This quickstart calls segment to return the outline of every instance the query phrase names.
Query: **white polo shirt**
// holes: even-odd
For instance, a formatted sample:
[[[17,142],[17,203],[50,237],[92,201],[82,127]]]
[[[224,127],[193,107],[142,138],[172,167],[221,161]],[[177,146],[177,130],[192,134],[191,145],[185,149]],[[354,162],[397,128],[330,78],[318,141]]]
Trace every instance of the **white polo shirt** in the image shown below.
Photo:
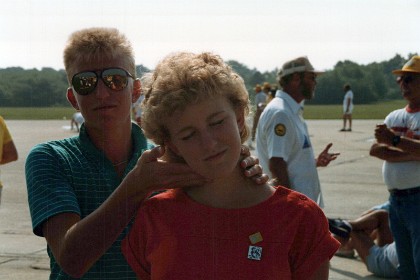
[[[283,158],[287,165],[289,179],[292,189],[304,194],[316,202],[320,207],[324,206],[323,199],[312,146],[306,124],[302,116],[303,109],[299,104],[286,93],[280,90],[276,92],[276,97],[267,105],[260,118],[257,130],[256,143],[256,148],[261,165],[264,171],[272,177],[269,167],[269,159],[274,157]]]

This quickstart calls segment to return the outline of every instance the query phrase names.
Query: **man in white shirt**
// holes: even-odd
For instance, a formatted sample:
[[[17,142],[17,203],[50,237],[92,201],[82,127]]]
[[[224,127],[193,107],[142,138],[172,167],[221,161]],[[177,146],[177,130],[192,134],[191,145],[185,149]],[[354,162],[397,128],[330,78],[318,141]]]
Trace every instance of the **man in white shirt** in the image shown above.
[[[339,131],[352,131],[352,121],[353,101],[353,93],[349,84],[345,84],[343,89],[344,89],[345,94],[343,102],[343,128]],[[347,119],[349,125],[348,129],[346,129],[347,123]]]
[[[391,72],[398,76],[397,80],[403,97],[407,103],[405,107],[391,112],[385,119],[384,124],[378,125],[375,130],[375,137],[377,141],[372,146],[369,154],[384,161],[382,170],[384,181],[390,194],[389,198],[390,204],[390,223],[397,250],[398,258],[400,262],[399,271],[401,279],[420,279],[420,225],[419,221],[420,205],[420,101],[420,56],[414,56],[400,69]]]
[[[256,138],[257,151],[261,166],[277,184],[299,191],[307,196],[323,207],[323,200],[317,170],[317,166],[327,166],[333,160],[337,158],[338,153],[329,153],[332,142],[321,152],[317,159],[314,159],[314,154],[307,127],[302,115],[303,109],[301,105],[303,100],[313,99],[316,82],[316,76],[323,72],[314,70],[307,57],[299,57],[284,64],[278,75],[279,84],[282,90],[277,91],[275,98],[266,106],[260,118]]]

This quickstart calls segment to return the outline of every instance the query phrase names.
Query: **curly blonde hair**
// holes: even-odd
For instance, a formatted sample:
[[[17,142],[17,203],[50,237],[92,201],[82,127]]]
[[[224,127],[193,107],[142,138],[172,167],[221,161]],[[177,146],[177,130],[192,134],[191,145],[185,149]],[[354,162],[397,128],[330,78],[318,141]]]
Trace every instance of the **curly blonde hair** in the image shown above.
[[[169,55],[161,61],[153,72],[148,74],[143,78],[145,98],[142,104],[142,127],[146,136],[157,144],[162,146],[165,140],[169,140],[170,136],[167,128],[165,127],[166,121],[176,111],[185,109],[189,105],[207,99],[218,96],[226,96],[232,105],[235,111],[243,112],[244,120],[249,113],[249,100],[247,91],[245,87],[243,79],[228,65],[222,60],[220,56],[207,52],[199,54],[184,52],[180,52]],[[243,144],[249,135],[249,128],[245,125],[240,134]]]
[[[121,33],[118,29],[113,28],[93,27],[94,28],[81,29],[71,34],[64,50],[63,58],[68,80],[70,85],[72,77],[77,66],[83,63],[99,61],[103,59],[110,60],[118,58],[123,59],[124,64],[128,66],[126,70],[136,78],[136,71],[134,53],[131,44],[128,40],[125,35]]]

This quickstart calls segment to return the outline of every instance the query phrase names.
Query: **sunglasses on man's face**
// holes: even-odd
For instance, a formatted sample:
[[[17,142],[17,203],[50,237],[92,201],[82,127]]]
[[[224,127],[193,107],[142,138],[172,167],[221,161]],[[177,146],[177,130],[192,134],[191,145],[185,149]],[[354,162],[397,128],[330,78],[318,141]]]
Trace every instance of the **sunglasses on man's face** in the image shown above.
[[[115,91],[120,91],[127,87],[129,77],[133,78],[133,76],[127,71],[121,68],[108,68],[104,69],[95,71],[85,71],[78,73],[73,76],[71,81],[73,89],[80,95],[88,95],[94,91],[98,83],[99,78],[101,78],[104,84],[109,88]]]
[[[397,78],[397,83],[403,83],[408,85],[409,84],[414,81],[417,77],[415,76],[409,75],[405,75],[407,76],[401,76]]]

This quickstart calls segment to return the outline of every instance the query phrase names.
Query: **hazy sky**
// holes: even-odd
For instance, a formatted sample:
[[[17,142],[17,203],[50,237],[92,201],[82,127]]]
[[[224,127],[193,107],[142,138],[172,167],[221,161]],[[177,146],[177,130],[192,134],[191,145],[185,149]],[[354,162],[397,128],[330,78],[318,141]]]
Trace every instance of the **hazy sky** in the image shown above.
[[[261,71],[272,70],[280,66],[287,60],[303,55],[307,55],[315,67],[322,70],[331,69],[340,60],[351,60],[361,65],[390,59],[397,53],[405,57],[410,53],[419,52],[420,40],[420,0],[146,0],[73,0],[69,1],[57,0],[15,0],[2,2],[0,12],[0,68],[19,66],[26,69],[48,67],[63,69],[62,52],[68,36],[77,29],[95,26],[116,27],[126,34],[134,46],[137,64],[142,64],[152,69],[160,59],[170,52],[182,50],[193,51],[211,51],[221,55],[224,60],[232,59]]]

